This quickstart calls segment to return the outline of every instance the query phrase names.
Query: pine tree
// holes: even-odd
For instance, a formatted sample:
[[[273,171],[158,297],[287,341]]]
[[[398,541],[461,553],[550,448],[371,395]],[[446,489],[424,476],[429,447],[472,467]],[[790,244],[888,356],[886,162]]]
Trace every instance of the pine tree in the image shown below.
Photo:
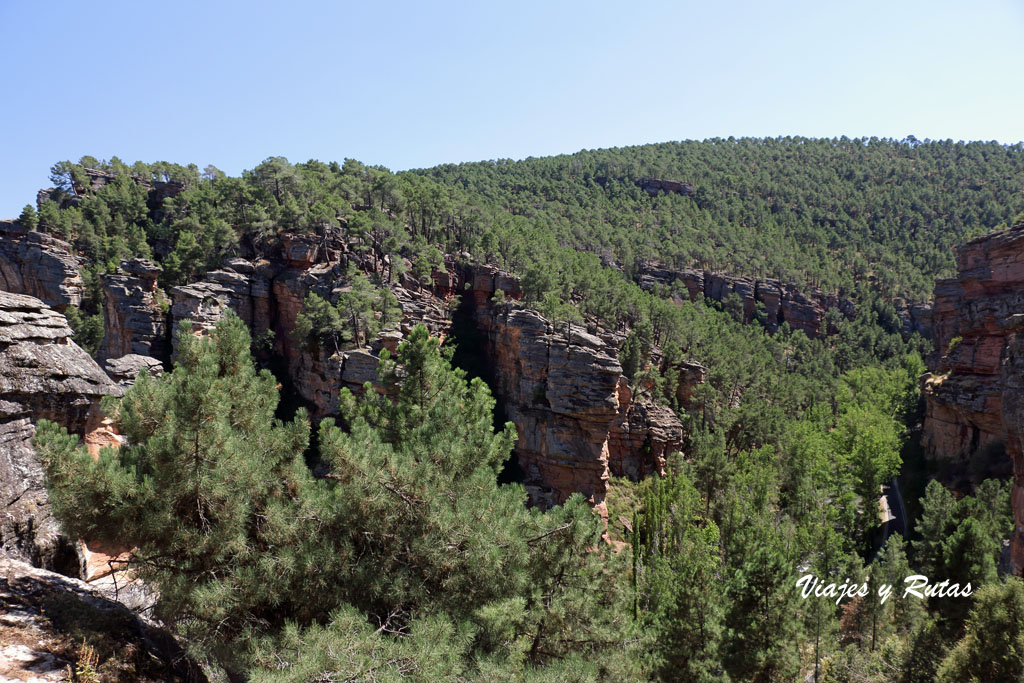
[[[301,613],[304,608],[292,591],[292,545],[312,531],[296,515],[301,492],[312,483],[301,456],[308,439],[308,424],[302,412],[287,425],[273,419],[278,397],[274,378],[266,371],[256,372],[249,354],[250,338],[242,321],[229,312],[208,338],[196,339],[184,325],[179,331],[178,359],[174,371],[155,381],[144,374],[119,403],[108,401],[104,409],[115,417],[127,444],[119,451],[103,450],[97,463],[62,429],[51,423],[40,424],[36,445],[46,462],[54,511],[72,536],[104,540],[134,548],[130,569],[159,592],[158,618],[203,644],[230,670],[238,669],[232,640],[247,629]]]
[[[1008,578],[1005,583],[992,583],[981,588],[975,596],[975,605],[967,622],[966,634],[942,663],[936,680],[942,683],[966,683],[994,681],[1019,681],[1024,677],[1024,585],[1019,578]]]
[[[718,576],[720,569],[717,525],[702,516],[703,507],[699,494],[685,474],[679,473],[650,483],[640,512],[634,525],[634,578],[637,606],[635,618],[652,629],[653,657],[657,674],[665,680],[720,681],[724,672],[718,655],[723,633],[723,597]]]
[[[921,538],[913,543],[918,565],[922,573],[932,576],[939,576],[944,565],[943,546],[955,527],[956,522],[954,518],[956,503],[951,493],[937,480],[931,480],[927,485],[925,495],[921,500],[922,511],[915,529]]]
[[[30,231],[35,230],[39,222],[39,217],[34,207],[30,203],[23,208],[18,220],[18,221],[21,226]]]

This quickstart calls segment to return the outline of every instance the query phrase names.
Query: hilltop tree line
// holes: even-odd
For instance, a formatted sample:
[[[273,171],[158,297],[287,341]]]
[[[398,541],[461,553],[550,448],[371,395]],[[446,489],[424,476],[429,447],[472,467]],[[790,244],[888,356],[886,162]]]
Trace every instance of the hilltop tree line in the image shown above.
[[[628,283],[648,260],[677,268],[706,268],[818,287],[872,305],[890,306],[900,300],[923,301],[930,296],[934,280],[954,273],[951,247],[970,236],[1012,223],[1024,212],[1024,148],[998,143],[877,139],[728,138],[592,151],[540,159],[471,163],[396,173],[356,161],[292,163],[274,156],[238,177],[229,177],[213,166],[133,163],[89,157],[55,164],[50,175],[56,191],[37,210],[27,206],[22,221],[68,239],[90,260],[87,283],[128,256],[161,256],[167,286],[191,281],[232,255],[266,253],[286,230],[322,234],[336,231],[374,259],[384,279],[400,276],[402,257],[423,273],[439,262],[440,253],[467,254],[524,275],[540,301],[544,294],[586,303],[610,320],[625,322],[631,317],[627,298],[589,290],[595,273]],[[652,198],[637,181],[652,177],[684,180],[696,188],[691,196],[662,192]],[[150,207],[144,186],[134,179],[179,183],[183,192]],[[86,167],[114,173],[114,180],[94,192],[86,180]],[[100,302],[93,284],[84,311],[95,314]]]

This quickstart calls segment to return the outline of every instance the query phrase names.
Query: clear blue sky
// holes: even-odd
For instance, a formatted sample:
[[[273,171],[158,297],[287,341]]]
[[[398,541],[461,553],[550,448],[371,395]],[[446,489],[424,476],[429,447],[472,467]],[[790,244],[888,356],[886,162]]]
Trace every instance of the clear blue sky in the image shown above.
[[[1020,0],[820,2],[495,2],[191,2],[38,2],[0,0],[0,217],[17,215],[47,181],[52,163],[83,156],[215,165],[233,176],[274,154],[294,161],[356,159],[398,170],[452,162],[548,155],[585,149],[721,136],[870,136],[998,140],[1012,143],[1024,139],[1024,4]]]

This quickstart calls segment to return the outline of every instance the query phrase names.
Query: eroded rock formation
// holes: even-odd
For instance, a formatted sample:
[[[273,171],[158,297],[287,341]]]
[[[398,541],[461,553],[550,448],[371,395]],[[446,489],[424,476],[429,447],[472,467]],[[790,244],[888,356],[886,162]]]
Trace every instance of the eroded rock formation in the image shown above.
[[[713,271],[692,269],[672,270],[654,262],[645,265],[636,278],[639,285],[646,289],[653,289],[656,285],[673,286],[677,281],[685,291],[690,301],[695,301],[701,296],[708,300],[721,301],[734,292],[742,301],[745,322],[761,321],[769,331],[775,332],[784,321],[792,328],[802,330],[812,339],[820,333],[825,313],[830,309],[837,309],[849,319],[856,314],[855,304],[850,300],[812,288],[798,289],[795,285],[783,283],[777,280],[735,276]],[[759,317],[758,304],[764,307]]]
[[[0,292],[0,503],[0,549],[32,563],[71,574],[78,573],[78,557],[72,545],[60,533],[50,513],[43,468],[32,447],[36,421],[43,418],[59,423],[71,432],[86,436],[103,424],[97,403],[106,394],[120,395],[123,390],[112,382],[87,353],[71,341],[72,332],[64,318],[37,299],[27,296]]]
[[[476,304],[475,319],[486,338],[486,353],[495,371],[493,391],[502,401],[509,419],[515,424],[519,435],[515,450],[533,501],[542,505],[561,504],[574,492],[581,492],[603,517],[607,517],[605,498],[610,475],[628,476],[635,479],[664,470],[666,456],[680,447],[683,435],[681,423],[670,409],[633,394],[616,355],[623,339],[612,335],[597,336],[576,325],[554,327],[536,312],[509,304],[491,305],[492,292],[503,290],[508,298],[516,298],[520,291],[518,281],[506,273],[487,266],[470,268],[466,277]]]
[[[80,263],[69,244],[46,234],[27,230],[14,221],[0,221],[0,290],[16,294],[24,294],[38,298],[51,307],[62,310],[68,306],[78,306],[81,302],[84,286],[79,270]]]
[[[923,378],[926,413],[922,443],[929,457],[960,467],[1005,453],[1012,459],[1014,476],[1013,503],[1016,525],[1011,552],[1016,572],[1024,571],[1024,460],[1021,445],[1024,392],[1024,343],[1019,337],[1024,317],[1024,224],[970,241],[956,249],[958,277],[936,283],[934,314],[935,356],[931,359],[932,371]]]
[[[612,474],[638,478],[663,469],[666,456],[681,445],[682,426],[671,410],[631,393],[616,356],[624,335],[595,335],[576,325],[567,332],[555,329],[537,313],[512,305],[494,305],[492,298],[499,289],[511,303],[523,296],[518,279],[492,266],[459,267],[451,260],[425,285],[408,277],[391,286],[404,315],[399,328],[382,334],[365,349],[341,351],[301,343],[291,335],[307,293],[314,292],[333,303],[347,287],[344,263],[330,261],[331,253],[311,240],[291,240],[284,252],[285,262],[253,264],[237,259],[197,283],[172,289],[171,324],[189,318],[199,334],[213,327],[227,309],[235,310],[258,337],[272,331],[265,339],[284,358],[290,383],[316,416],[334,415],[342,388],[360,391],[365,382],[376,382],[380,348],[394,349],[415,324],[425,323],[433,335],[443,338],[452,333],[455,295],[462,297],[487,346],[481,350],[495,373],[495,391],[521,435],[516,450],[535,502],[549,505],[563,502],[572,492],[581,491],[603,514],[608,477]],[[705,371],[695,364],[681,373],[680,396],[685,404],[693,385],[704,380]]]
[[[101,275],[104,298],[104,336],[100,348],[100,356],[105,359],[118,358],[131,354],[150,356],[161,360],[166,358],[169,350],[166,307],[170,302],[157,298],[162,296],[157,287],[157,279],[162,270],[159,266],[143,259],[134,259],[121,263],[119,272]]]

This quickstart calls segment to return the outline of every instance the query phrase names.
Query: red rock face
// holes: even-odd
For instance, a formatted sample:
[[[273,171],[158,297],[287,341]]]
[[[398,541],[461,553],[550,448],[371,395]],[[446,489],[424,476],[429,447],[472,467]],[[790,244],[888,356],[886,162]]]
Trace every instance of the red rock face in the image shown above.
[[[1024,410],[1024,342],[1017,339],[1024,310],[1024,224],[965,243],[957,249],[958,277],[936,282],[933,319],[936,354],[931,360],[933,370],[923,378],[926,414],[922,444],[931,458],[964,463],[988,449],[1004,448],[1014,463],[1013,503],[1016,525],[1011,554],[1016,573],[1024,569],[1024,459],[1021,444]]]
[[[516,425],[519,436],[515,449],[532,500],[543,507],[563,503],[573,492],[581,492],[604,518],[608,517],[605,502],[610,474],[639,478],[664,471],[666,456],[682,446],[682,425],[670,409],[633,396],[617,358],[619,340],[587,333],[581,326],[553,326],[535,311],[508,305],[491,305],[490,298],[495,290],[519,291],[508,275],[490,267],[476,267],[466,274],[472,284],[477,325],[487,336],[487,354],[495,372],[494,393],[502,399],[509,419]]]

